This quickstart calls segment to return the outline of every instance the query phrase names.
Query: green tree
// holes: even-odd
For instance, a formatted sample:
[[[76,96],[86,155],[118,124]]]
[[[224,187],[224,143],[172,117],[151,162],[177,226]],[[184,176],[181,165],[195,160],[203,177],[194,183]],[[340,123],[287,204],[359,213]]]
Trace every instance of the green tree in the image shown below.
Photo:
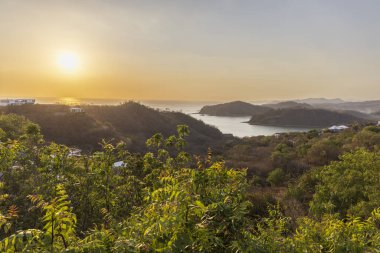
[[[310,210],[315,214],[320,216],[326,213],[340,213],[343,217],[347,214],[366,216],[370,215],[371,211],[380,205],[380,198],[378,193],[380,190],[380,156],[378,152],[371,152],[361,149],[354,152],[345,154],[340,157],[341,161],[333,162],[328,166],[321,169],[317,176],[319,182],[316,186],[316,191],[310,204]]]
[[[266,181],[272,185],[270,186],[278,186],[284,183],[286,179],[286,175],[283,169],[279,168],[277,168],[275,169],[269,173]]]

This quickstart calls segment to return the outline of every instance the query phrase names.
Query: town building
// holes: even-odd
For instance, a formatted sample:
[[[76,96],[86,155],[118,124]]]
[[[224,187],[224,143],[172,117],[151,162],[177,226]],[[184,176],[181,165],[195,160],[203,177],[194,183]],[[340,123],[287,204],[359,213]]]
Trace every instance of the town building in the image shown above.
[[[82,108],[78,107],[71,107],[70,110],[70,112],[75,113],[83,113],[84,111]]]
[[[349,127],[344,125],[340,125],[338,126],[334,125],[329,128],[328,129],[329,131],[334,132],[338,132],[348,129]]]
[[[35,104],[35,99],[1,99],[0,102],[0,106],[9,106],[18,105],[31,104]]]

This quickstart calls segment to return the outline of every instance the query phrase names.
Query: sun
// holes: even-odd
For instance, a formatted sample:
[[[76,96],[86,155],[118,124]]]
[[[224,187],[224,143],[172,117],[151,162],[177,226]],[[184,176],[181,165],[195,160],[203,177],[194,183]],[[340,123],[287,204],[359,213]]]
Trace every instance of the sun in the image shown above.
[[[61,70],[67,73],[73,73],[77,71],[79,67],[80,63],[78,55],[76,53],[69,51],[62,51],[57,54],[57,63]]]

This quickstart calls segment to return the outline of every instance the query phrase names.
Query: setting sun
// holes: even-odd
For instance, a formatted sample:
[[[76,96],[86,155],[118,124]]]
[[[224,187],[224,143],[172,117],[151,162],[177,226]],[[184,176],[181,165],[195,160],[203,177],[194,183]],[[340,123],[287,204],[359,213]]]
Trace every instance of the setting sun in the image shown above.
[[[63,51],[65,52],[60,52],[57,56],[57,62],[60,69],[66,72],[71,73],[77,71],[79,66],[79,57],[73,52],[67,51]]]

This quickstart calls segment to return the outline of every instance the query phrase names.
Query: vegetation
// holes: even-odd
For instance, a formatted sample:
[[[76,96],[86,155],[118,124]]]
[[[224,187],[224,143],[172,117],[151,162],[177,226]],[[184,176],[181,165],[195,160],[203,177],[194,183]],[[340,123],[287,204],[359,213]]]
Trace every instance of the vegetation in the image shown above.
[[[305,103],[300,103],[292,101],[284,101],[286,102],[281,102],[273,104],[265,104],[266,107],[269,107],[275,109],[281,109],[298,108],[313,108],[313,106],[309,104]]]
[[[327,213],[331,213],[340,214],[340,218],[349,215],[358,215],[364,217],[370,216],[373,209],[380,206],[379,190],[380,166],[380,155],[378,151],[371,152],[364,149],[360,149],[352,153],[343,154],[340,161],[333,162],[327,166],[310,171],[301,177],[298,184],[292,188],[293,194],[302,199],[306,191],[308,191],[307,195],[312,197],[309,203],[311,213],[321,216]]]
[[[274,104],[255,105],[240,101],[234,101],[234,102],[205,106],[198,113],[215,116],[225,116],[229,117],[240,116],[252,116],[248,123],[255,125],[277,126],[288,127],[305,127],[310,128],[317,127],[328,127],[333,125],[371,122],[375,122],[378,118],[375,113],[371,115],[360,111],[360,109],[356,110],[355,103],[330,103],[324,104],[318,103],[314,104],[302,103],[291,101],[287,101]],[[377,101],[374,101],[368,105],[366,102],[357,102],[365,108],[370,105],[372,109],[377,108]],[[339,107],[341,104],[342,108]]]
[[[221,104],[205,106],[201,109],[199,113],[214,116],[251,116],[257,114],[265,113],[272,110],[268,107],[255,105],[248,103],[240,101],[235,101],[233,102],[232,102]]]
[[[257,115],[253,115],[249,122],[250,124],[259,125],[281,126],[292,127],[327,127],[338,124],[351,124],[355,122],[359,122],[361,123],[369,121],[366,119],[355,116],[350,113],[338,112],[321,109],[297,108],[290,108],[284,109],[274,110],[270,112],[262,114]]]
[[[377,139],[363,145],[358,139],[364,133],[375,135],[380,132],[377,127],[360,127],[340,134],[311,132],[295,136],[263,137],[246,140],[245,146],[238,146],[240,151],[250,152],[257,147],[270,151],[269,159],[279,167],[269,173],[268,181],[273,187],[267,187],[267,183],[258,176],[250,176],[247,169],[231,168],[221,157],[213,155],[210,149],[204,156],[194,156],[184,151],[186,140],[191,134],[187,126],[179,125],[174,135],[155,134],[145,142],[149,151],[139,154],[129,153],[126,143],[121,142],[116,144],[103,141],[101,150],[82,156],[73,156],[68,146],[45,142],[40,133],[39,127],[22,117],[13,115],[3,115],[0,119],[2,138],[0,145],[0,252],[376,252],[380,251],[380,212],[379,183],[380,163]],[[328,164],[294,171],[292,166],[309,161],[319,153],[311,148],[312,144],[319,144],[320,151],[331,145],[325,145],[326,139],[333,143],[333,147],[339,148],[338,157],[322,154]],[[302,212],[304,206],[308,212]]]
[[[285,174],[284,170],[280,168],[276,168],[276,169],[270,172],[268,176],[267,181],[269,183],[273,186],[278,186],[285,181],[286,174]]]
[[[33,105],[11,106],[0,108],[6,114],[14,114],[21,115],[34,122],[40,125],[42,133],[47,141],[51,141],[70,146],[75,146],[83,150],[90,152],[102,149],[100,143],[102,139],[112,140],[113,145],[122,140],[127,146],[129,150],[133,152],[143,152],[147,151],[144,141],[155,133],[159,132],[167,136],[175,133],[176,126],[180,124],[185,124],[191,127],[192,131],[188,139],[187,151],[200,154],[206,152],[208,147],[217,148],[220,144],[224,137],[219,130],[189,116],[181,113],[174,112],[158,111],[135,102],[127,102],[123,104],[115,106],[99,106],[93,105],[81,106],[85,113],[72,113],[69,106],[61,105]]]
[[[375,150],[380,144],[380,127],[376,126],[354,125],[346,130],[338,132],[334,132],[318,130],[313,130],[303,133],[288,133],[278,134],[274,136],[262,136],[246,138],[232,141],[226,144],[222,155],[227,164],[232,167],[243,168],[248,168],[249,175],[253,174],[259,176],[265,180],[269,172],[277,168],[281,168],[292,178],[297,177],[314,167],[328,165],[330,162],[339,160],[340,155],[360,148],[364,148],[370,150]]]

